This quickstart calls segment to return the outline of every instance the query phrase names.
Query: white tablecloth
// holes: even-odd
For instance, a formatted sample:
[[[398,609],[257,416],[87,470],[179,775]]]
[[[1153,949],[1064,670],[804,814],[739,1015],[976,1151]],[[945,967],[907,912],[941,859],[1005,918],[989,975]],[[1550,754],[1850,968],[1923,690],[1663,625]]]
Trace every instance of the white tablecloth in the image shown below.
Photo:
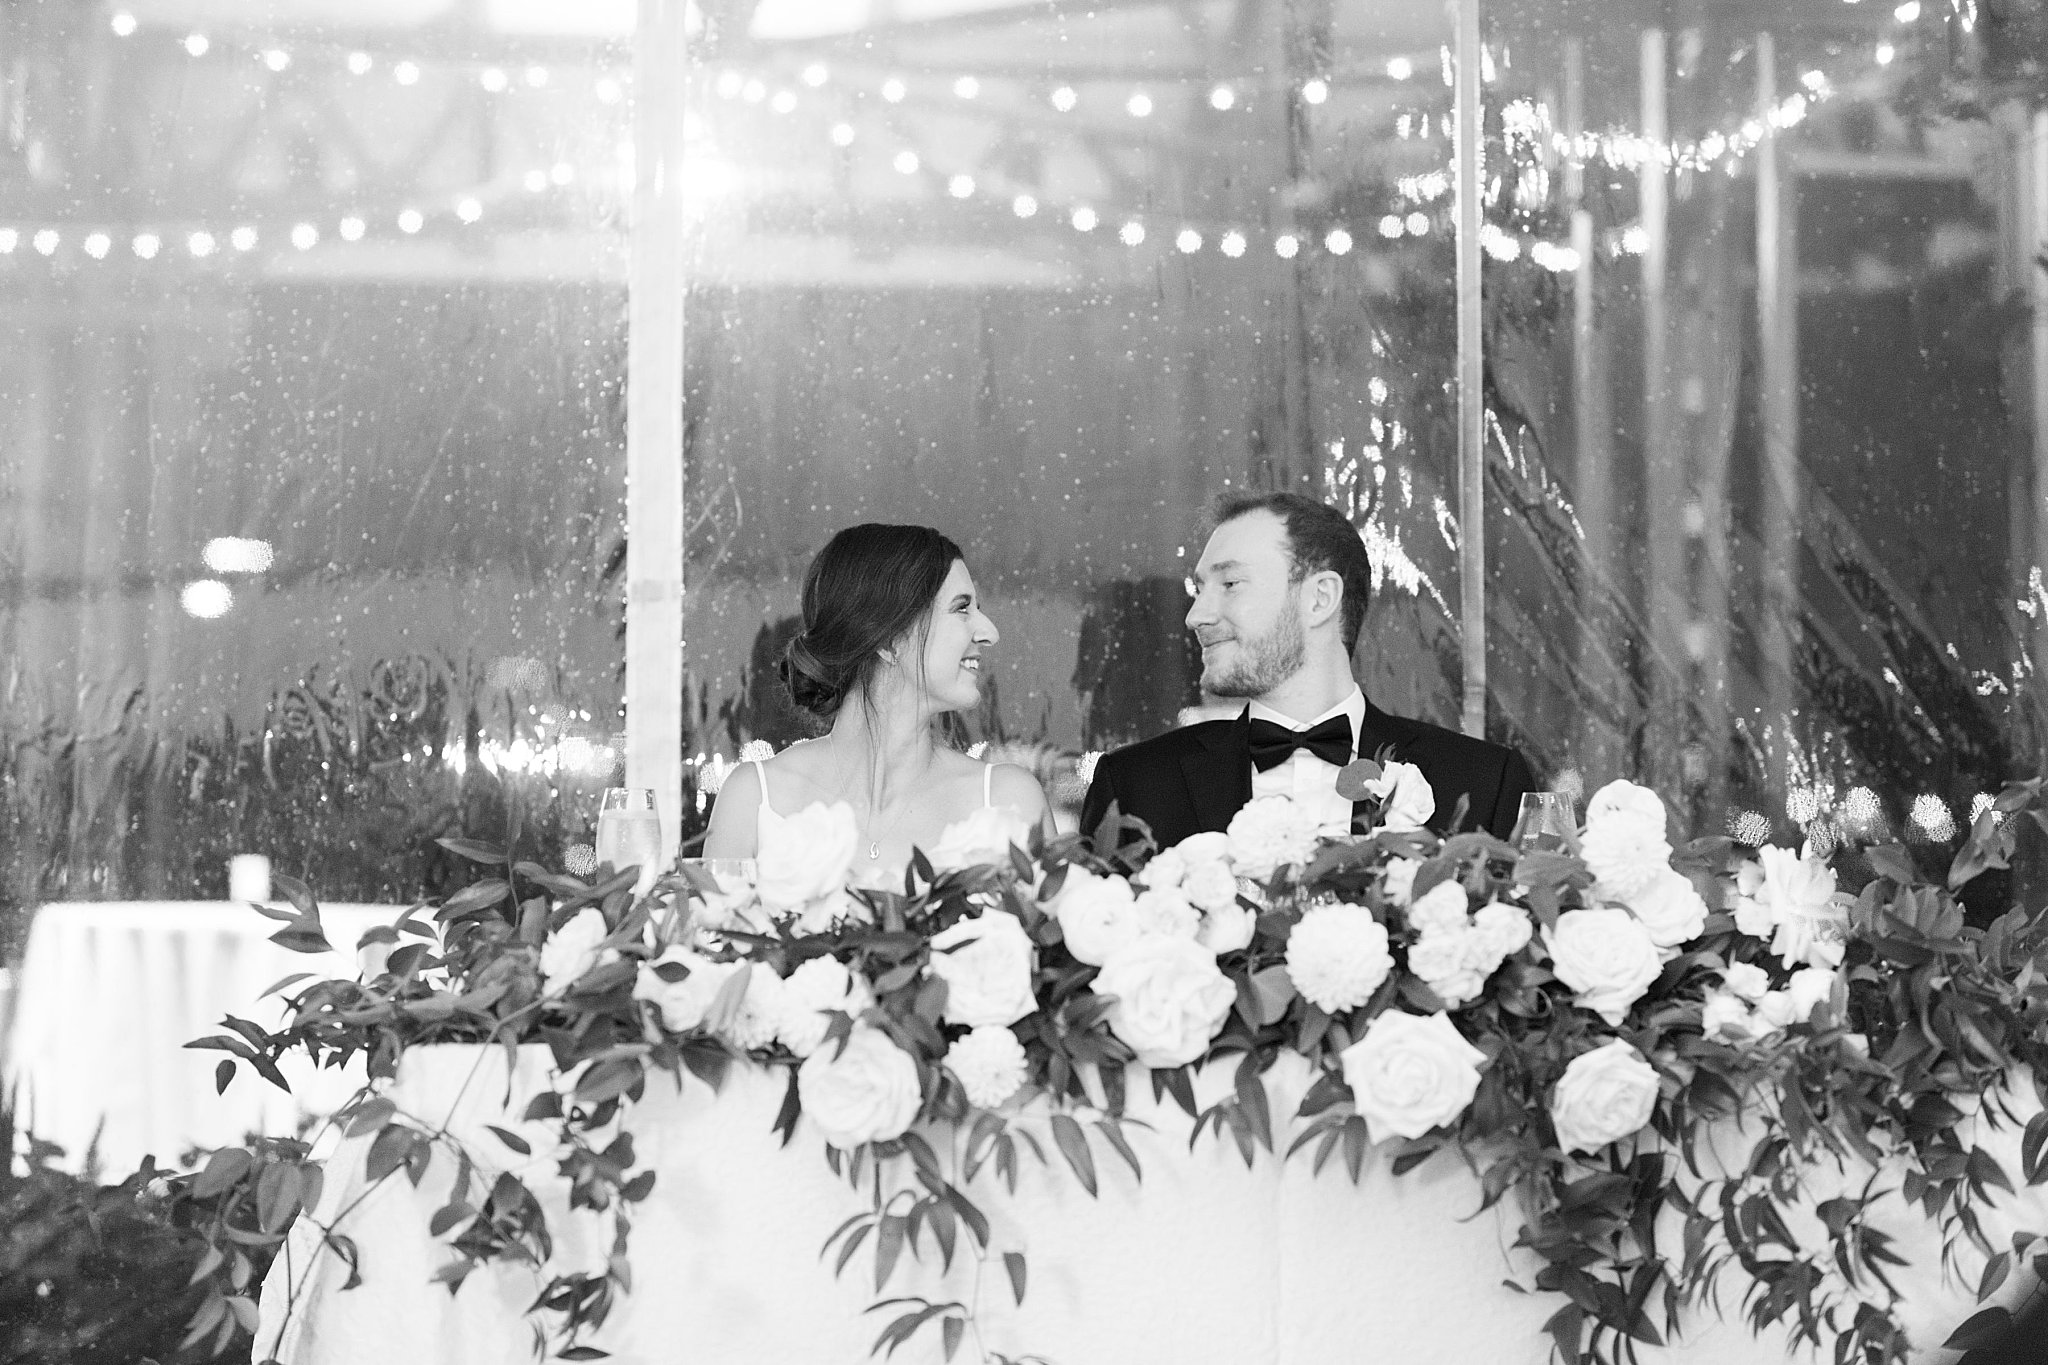
[[[1027,1252],[1030,1284],[1023,1308],[1014,1308],[999,1260],[977,1273],[969,1257],[944,1276],[928,1239],[920,1261],[899,1266],[887,1293],[979,1302],[982,1345],[1005,1354],[1036,1353],[1062,1365],[1267,1365],[1431,1361],[1542,1365],[1549,1352],[1540,1326],[1565,1300],[1505,1286],[1532,1283],[1535,1261],[1511,1248],[1519,1218],[1507,1207],[1477,1215],[1477,1183],[1447,1154],[1397,1178],[1376,1151],[1357,1187],[1334,1161],[1317,1177],[1305,1153],[1284,1164],[1263,1151],[1249,1171],[1231,1143],[1206,1135],[1189,1150],[1189,1120],[1170,1102],[1161,1110],[1141,1082],[1131,1087],[1132,1141],[1145,1168],[1142,1183],[1096,1138],[1101,1197],[1091,1201],[1038,1127],[1054,1168],[1025,1157],[1017,1194],[1006,1195],[986,1172],[970,1188],[995,1225],[995,1248]],[[740,1066],[721,1093],[659,1077],[629,1119],[641,1161],[659,1172],[652,1197],[635,1211],[631,1250],[635,1289],[593,1341],[622,1365],[688,1360],[698,1365],[857,1365],[893,1313],[863,1313],[874,1298],[872,1249],[863,1248],[838,1281],[820,1252],[830,1231],[867,1204],[826,1166],[818,1134],[805,1122],[785,1149],[769,1131],[782,1095],[782,1073]],[[342,1293],[345,1271],[303,1220],[266,1284],[255,1356],[301,1365],[401,1359],[426,1365],[480,1365],[527,1357],[536,1275],[507,1267],[472,1276],[455,1296],[428,1278],[452,1253],[426,1226],[449,1192],[453,1160],[440,1156],[418,1189],[394,1177],[364,1196],[365,1137],[345,1142],[330,1165],[316,1221],[339,1225],[360,1249],[363,1285]],[[449,1048],[409,1053],[392,1094],[404,1112],[451,1127],[471,1150],[521,1173],[549,1207],[560,1268],[595,1267],[603,1233],[571,1219],[539,1125],[511,1124],[545,1074],[545,1052],[530,1047],[508,1088],[501,1053]],[[1974,1308],[1968,1291],[1941,1281],[1939,1239],[1918,1215],[1897,1207],[1885,1223],[1913,1262],[1906,1322],[1917,1343],[1937,1343]],[[1730,1365],[1788,1359],[1782,1333],[1755,1339],[1740,1322],[1742,1288],[1731,1270],[1721,1285],[1732,1323],[1697,1321],[1674,1348],[1640,1352],[1645,1364]],[[1268,1076],[1276,1115],[1292,1114],[1308,1075],[1294,1058]],[[535,1141],[535,1156],[521,1159],[482,1130],[485,1122],[505,1123]],[[893,1357],[926,1365],[943,1359],[933,1328]],[[1227,1068],[1203,1078],[1212,1098],[1227,1089]],[[1993,1215],[1987,1231],[2001,1241],[2012,1221]],[[2017,1133],[1997,1151],[2016,1170]],[[1952,1353],[1923,1349],[1920,1360],[1952,1360]]]
[[[37,910],[19,977],[4,1069],[6,1085],[18,1087],[22,1115],[38,1136],[62,1145],[76,1166],[97,1134],[100,1169],[115,1179],[135,1169],[146,1152],[168,1165],[188,1149],[239,1142],[250,1132],[290,1135],[302,1114],[325,1112],[363,1082],[362,1067],[316,1075],[308,1065],[284,1069],[295,1093],[287,1096],[245,1066],[224,1095],[215,1094],[214,1071],[225,1052],[183,1050],[187,1041],[225,1031],[218,1024],[228,1013],[273,1027],[282,1017],[280,1001],[258,995],[290,973],[354,976],[356,940],[371,925],[395,921],[403,907],[341,904],[320,907],[332,954],[299,954],[267,941],[283,925],[240,903],[169,902],[165,903],[57,903]]]

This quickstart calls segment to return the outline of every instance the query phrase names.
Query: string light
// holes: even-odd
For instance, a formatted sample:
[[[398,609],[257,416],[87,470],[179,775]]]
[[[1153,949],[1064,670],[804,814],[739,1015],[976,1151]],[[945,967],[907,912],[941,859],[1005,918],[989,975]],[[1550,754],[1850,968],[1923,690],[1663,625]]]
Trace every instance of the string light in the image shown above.
[[[770,102],[770,106],[774,113],[787,115],[795,110],[797,103],[797,97],[793,91],[783,90],[776,93]]]
[[[1283,234],[1276,238],[1274,245],[1275,252],[1280,258],[1290,260],[1298,254],[1300,244],[1298,239],[1294,234]]]
[[[744,101],[750,103],[760,103],[766,96],[767,90],[764,82],[757,78],[745,81],[741,88],[741,96]]]
[[[351,215],[342,219],[338,226],[340,236],[346,241],[353,242],[360,241],[365,234],[367,224],[362,218]]]
[[[410,86],[418,82],[421,75],[421,70],[417,63],[405,59],[396,64],[393,69],[393,78],[399,85]]]
[[[204,33],[193,32],[184,39],[183,45],[188,54],[194,58],[203,57],[211,47],[210,41]]]
[[[346,60],[347,69],[353,74],[359,76],[365,75],[371,70],[373,63],[368,53],[361,51],[355,51],[350,53]]]
[[[1889,65],[1894,59],[1897,52],[1890,42],[1881,42],[1877,47],[1874,54],[1876,62],[1881,66]]]
[[[822,87],[829,78],[829,70],[823,63],[813,62],[805,67],[801,73],[800,78],[804,84],[814,89]]]
[[[313,224],[302,222],[291,228],[289,239],[294,247],[302,251],[309,250],[319,241],[319,231]]]
[[[126,11],[118,11],[111,16],[110,25],[112,32],[118,37],[130,37],[137,31],[138,21],[134,15]]]
[[[906,98],[907,89],[903,81],[893,77],[885,80],[881,88],[881,93],[884,100],[890,103],[900,103]]]
[[[906,149],[896,153],[892,163],[896,171],[905,175],[914,175],[920,167],[920,160],[915,152]]]
[[[258,243],[258,234],[255,228],[244,225],[234,228],[230,235],[230,242],[236,250],[245,252],[253,249]]]
[[[111,240],[107,233],[95,231],[87,235],[81,245],[86,254],[96,260],[104,259],[111,246]]]
[[[132,240],[131,245],[132,252],[141,260],[151,260],[157,255],[161,245],[161,240],[156,234],[148,232],[138,233]]]
[[[538,193],[545,191],[548,185],[548,178],[545,172],[538,169],[534,169],[526,172],[522,182],[527,192]]]
[[[1219,248],[1225,256],[1234,259],[1241,257],[1245,252],[1247,245],[1246,236],[1241,232],[1233,229],[1226,232],[1220,240]]]
[[[948,192],[954,197],[960,199],[967,199],[973,195],[975,188],[975,183],[972,177],[964,174],[956,174],[948,180]]]
[[[1134,118],[1145,118],[1153,112],[1154,106],[1151,96],[1139,90],[1128,97],[1125,107],[1127,112]]]
[[[0,254],[12,254],[18,245],[19,238],[18,231],[12,228],[0,228]]]
[[[1327,82],[1320,78],[1315,78],[1306,82],[1301,88],[1301,94],[1304,101],[1311,105],[1321,105],[1327,100],[1330,92]]]
[[[291,60],[290,53],[282,49],[274,48],[266,50],[263,54],[262,59],[265,66],[274,73],[281,73],[289,67]]]
[[[1395,57],[1386,64],[1386,72],[1389,78],[1396,81],[1407,81],[1414,75],[1414,69],[1412,61],[1405,57]]]
[[[856,139],[856,130],[852,124],[844,122],[834,123],[830,131],[830,139],[835,145],[843,148],[850,146]]]
[[[1175,240],[1177,248],[1184,254],[1193,254],[1200,251],[1203,244],[1203,239],[1201,234],[1193,228],[1183,228],[1177,235]]]
[[[1135,247],[1143,243],[1147,234],[1143,224],[1135,219],[1125,222],[1119,231],[1119,239],[1127,246]]]
[[[1039,205],[1035,197],[1027,193],[1017,195],[1012,202],[1012,211],[1019,219],[1029,219],[1037,213]]]
[[[1330,231],[1324,238],[1324,247],[1333,255],[1342,256],[1349,253],[1354,243],[1351,234],[1340,226]]]
[[[600,102],[606,105],[615,105],[623,98],[623,89],[619,81],[610,76],[598,78],[593,87],[593,93]]]
[[[973,100],[980,94],[980,82],[974,77],[970,75],[958,78],[954,83],[952,88],[955,96],[963,100]]]
[[[509,77],[505,71],[496,67],[486,67],[478,76],[480,86],[488,93],[502,93],[509,87]]]
[[[1918,0],[1907,0],[1894,10],[1894,19],[1901,24],[1912,24],[1918,20],[1923,10]]]
[[[420,231],[424,224],[424,217],[418,210],[411,208],[406,208],[397,215],[396,222],[401,231],[408,234],[414,234]]]
[[[544,88],[549,82],[549,73],[546,67],[538,65],[528,66],[524,74],[525,82],[529,88],[537,89]]]
[[[32,238],[32,244],[37,252],[47,257],[53,255],[60,243],[60,234],[53,229],[45,228],[37,231]]]
[[[217,248],[217,241],[211,232],[200,230],[191,233],[187,239],[187,251],[195,258],[204,259],[214,254]],[[343,231],[346,233],[346,224]]]
[[[1211,107],[1219,112],[1231,110],[1236,105],[1236,92],[1229,84],[1219,84],[1211,90],[1208,100]]]
[[[472,196],[466,196],[457,202],[455,209],[456,215],[462,223],[471,224],[479,220],[483,212],[483,208],[479,200]]]
[[[1081,206],[1073,210],[1070,221],[1075,230],[1086,233],[1091,231],[1099,224],[1099,217],[1092,208]]]
[[[1055,110],[1063,113],[1070,112],[1078,105],[1078,94],[1071,86],[1059,86],[1050,93],[1049,100]]]

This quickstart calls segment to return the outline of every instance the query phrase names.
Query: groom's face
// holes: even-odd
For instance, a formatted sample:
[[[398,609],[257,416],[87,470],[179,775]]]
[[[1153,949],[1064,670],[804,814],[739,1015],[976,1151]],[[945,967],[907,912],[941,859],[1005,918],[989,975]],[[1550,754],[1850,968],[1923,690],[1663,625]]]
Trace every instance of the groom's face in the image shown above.
[[[1305,658],[1305,634],[1284,523],[1272,512],[1256,511],[1224,523],[1211,535],[1195,568],[1196,596],[1185,621],[1202,646],[1202,689],[1214,696],[1251,698],[1266,695],[1300,670]]]

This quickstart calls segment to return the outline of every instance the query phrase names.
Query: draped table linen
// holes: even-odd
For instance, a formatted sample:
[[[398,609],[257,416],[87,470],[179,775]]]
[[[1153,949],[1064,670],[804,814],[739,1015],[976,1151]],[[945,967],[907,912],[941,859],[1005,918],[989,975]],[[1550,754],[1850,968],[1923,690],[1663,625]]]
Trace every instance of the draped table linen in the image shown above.
[[[967,1189],[995,1229],[987,1265],[964,1252],[946,1274],[928,1236],[916,1261],[906,1252],[883,1293],[976,1304],[977,1329],[966,1345],[1073,1365],[1166,1361],[1221,1365],[1437,1360],[1539,1365],[1550,1355],[1542,1324],[1566,1300],[1531,1289],[1537,1261],[1515,1247],[1514,1200],[1480,1213],[1477,1181],[1450,1152],[1396,1178],[1377,1149],[1354,1187],[1336,1155],[1318,1176],[1305,1151],[1286,1163],[1261,1150],[1249,1170],[1230,1141],[1208,1133],[1189,1148],[1190,1119],[1132,1072],[1127,1133],[1144,1169],[1141,1182],[1098,1136],[1092,1142],[1101,1196],[1092,1200],[1056,1153],[1040,1108],[1026,1117],[1052,1165],[1023,1153],[1014,1196],[986,1168]],[[855,1365],[900,1307],[875,1313],[872,1241],[835,1278],[825,1239],[868,1201],[829,1169],[808,1119],[785,1148],[770,1130],[783,1095],[784,1072],[740,1064],[718,1094],[699,1081],[655,1076],[627,1119],[640,1163],[658,1171],[652,1196],[633,1210],[632,1291],[590,1341],[623,1365],[687,1359],[705,1365]],[[502,1265],[474,1273],[454,1295],[429,1277],[454,1254],[427,1227],[451,1189],[455,1161],[440,1153],[416,1190],[399,1174],[372,1187],[363,1179],[369,1134],[339,1143],[311,1224],[302,1219],[265,1283],[255,1359],[317,1365],[387,1358],[462,1365],[530,1358],[534,1330],[524,1315],[544,1277]],[[554,1176],[549,1125],[517,1121],[531,1095],[548,1083],[546,1050],[526,1047],[508,1084],[503,1051],[448,1047],[409,1052],[391,1094],[402,1112],[457,1135],[485,1169],[514,1169],[541,1198],[557,1234],[554,1269],[600,1269],[610,1234],[587,1213],[568,1215],[566,1185]],[[1968,1287],[1941,1272],[1942,1246],[1933,1226],[1895,1200],[1882,1221],[1913,1265],[1897,1273],[1909,1296],[1901,1315],[1926,1362],[1954,1360],[1938,1343],[1976,1307]],[[1741,1283],[1723,1276],[1725,1322],[1701,1311],[1668,1349],[1643,1348],[1641,1361],[1708,1365],[1788,1358],[1784,1332],[1754,1336],[1740,1319]],[[1311,1078],[1305,1062],[1287,1057],[1267,1077],[1276,1117],[1292,1114]],[[2019,1201],[1986,1214],[1994,1240],[2024,1222],[2048,1231],[2040,1192],[2023,1190]],[[320,1248],[319,1226],[335,1227],[356,1243],[364,1283],[344,1293],[346,1266]],[[1030,1275],[1024,1305],[1014,1305],[999,1253],[1025,1251]],[[943,1359],[935,1324],[892,1357],[921,1365]],[[1229,1093],[1231,1067],[1210,1067],[1197,1080],[1204,1104]],[[493,1122],[525,1136],[533,1153],[522,1157],[485,1130]],[[935,1132],[941,1160],[954,1170],[965,1135]],[[2015,1173],[2019,1133],[1984,1138]],[[1816,1199],[1862,1182],[1843,1172]],[[1828,1355],[1799,1349],[1789,1359],[1819,1361]]]
[[[135,1169],[146,1153],[168,1166],[187,1150],[239,1143],[250,1133],[291,1135],[304,1115],[327,1112],[363,1082],[362,1066],[319,1074],[303,1063],[284,1067],[294,1093],[281,1092],[246,1068],[224,1094],[216,1095],[214,1071],[225,1053],[183,1049],[190,1040],[223,1032],[219,1022],[229,1013],[273,1028],[284,1019],[281,1001],[260,994],[291,973],[353,978],[359,969],[355,945],[365,929],[397,920],[404,907],[352,904],[323,905],[320,913],[333,953],[300,954],[268,941],[283,926],[242,903],[165,902],[157,903],[55,903],[39,908],[32,923],[8,1036],[4,1083],[16,1091],[20,1114],[38,1136],[62,1145],[74,1165],[96,1141],[100,1169],[117,1177]]]

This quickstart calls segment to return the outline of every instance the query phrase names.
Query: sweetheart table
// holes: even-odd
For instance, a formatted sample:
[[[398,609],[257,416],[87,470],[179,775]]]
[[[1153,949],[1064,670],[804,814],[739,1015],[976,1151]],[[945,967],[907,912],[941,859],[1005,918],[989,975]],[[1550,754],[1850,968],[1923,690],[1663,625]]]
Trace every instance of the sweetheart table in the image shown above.
[[[987,1168],[966,1189],[993,1222],[992,1258],[1009,1249],[1027,1253],[1027,1297],[1016,1307],[1000,1259],[977,1265],[967,1237],[949,1275],[928,1238],[915,1262],[906,1253],[884,1292],[975,1304],[977,1324],[958,1360],[980,1360],[973,1347],[1071,1365],[1161,1361],[1246,1365],[1433,1360],[1539,1365],[1549,1357],[1542,1322],[1565,1301],[1528,1288],[1536,1264],[1512,1246],[1519,1219],[1505,1207],[1478,1213],[1477,1181],[1447,1152],[1396,1178],[1376,1150],[1355,1187],[1336,1158],[1318,1177],[1304,1153],[1284,1163],[1262,1150],[1251,1168],[1213,1132],[1189,1147],[1190,1120],[1169,1100],[1157,1105],[1141,1075],[1131,1077],[1127,1133],[1143,1167],[1142,1182],[1099,1140],[1094,1143],[1101,1196],[1092,1200],[1059,1158],[1037,1112],[1050,1168],[1021,1151],[1017,1193],[1005,1193]],[[628,1119],[640,1163],[659,1172],[651,1197],[635,1207],[630,1255],[634,1289],[590,1341],[623,1365],[674,1361],[856,1365],[898,1309],[864,1313],[875,1300],[871,1246],[862,1248],[838,1279],[821,1251],[830,1233],[869,1202],[829,1170],[808,1118],[784,1148],[770,1130],[783,1094],[783,1072],[740,1064],[717,1094],[699,1080],[655,1077]],[[454,1162],[440,1155],[416,1190],[401,1175],[371,1186],[363,1178],[368,1135],[335,1143],[315,1219],[356,1242],[364,1283],[344,1292],[345,1269],[302,1218],[265,1284],[254,1359],[320,1365],[385,1358],[464,1365],[532,1358],[532,1326],[523,1316],[542,1281],[534,1271],[498,1265],[472,1275],[454,1295],[429,1277],[453,1255],[427,1224],[449,1193]],[[606,1236],[589,1214],[568,1215],[566,1185],[552,1174],[549,1124],[512,1121],[547,1079],[546,1051],[526,1047],[508,1081],[503,1050],[445,1047],[408,1052],[390,1094],[402,1112],[455,1134],[483,1166],[516,1171],[541,1198],[557,1235],[555,1269],[598,1268]],[[1938,1343],[1976,1308],[1968,1288],[1941,1273],[1942,1246],[1919,1214],[1895,1203],[1881,1220],[1910,1261],[1902,1316],[1916,1343]],[[1670,1349],[1644,1349],[1642,1361],[1713,1365],[1789,1358],[1784,1333],[1755,1337],[1741,1323],[1740,1285],[1723,1276],[1725,1322],[1699,1317]],[[1994,1240],[2021,1223],[2048,1229],[2048,1202],[2034,1189],[1986,1216]],[[1291,1114],[1311,1077],[1299,1058],[1286,1058],[1266,1077],[1275,1115]],[[921,1365],[943,1359],[934,1325],[892,1357]],[[1232,1068],[1216,1065],[1197,1077],[1204,1104],[1228,1092]],[[2018,1130],[1978,1137],[2016,1171]],[[533,1147],[524,1157],[490,1134],[487,1122],[516,1131]],[[959,1139],[933,1133],[942,1161],[957,1160]],[[1956,1356],[1934,1347],[1916,1358],[1937,1363]]]
[[[295,1057],[282,1068],[293,1087],[289,1096],[250,1073],[216,1096],[213,1070],[226,1054],[184,1049],[185,1042],[216,1033],[228,1013],[274,1028],[283,1018],[280,1001],[259,995],[291,973],[354,977],[359,967],[355,945],[367,928],[396,921],[403,907],[354,904],[322,905],[322,921],[335,952],[310,956],[268,941],[282,926],[239,902],[78,902],[44,905],[32,920],[4,1064],[5,1085],[17,1089],[21,1114],[38,1136],[61,1145],[75,1165],[96,1141],[100,1168],[118,1177],[136,1169],[145,1153],[171,1165],[185,1150],[239,1143],[251,1132],[290,1135],[304,1116],[329,1112],[363,1082],[362,1066],[319,1074]]]

